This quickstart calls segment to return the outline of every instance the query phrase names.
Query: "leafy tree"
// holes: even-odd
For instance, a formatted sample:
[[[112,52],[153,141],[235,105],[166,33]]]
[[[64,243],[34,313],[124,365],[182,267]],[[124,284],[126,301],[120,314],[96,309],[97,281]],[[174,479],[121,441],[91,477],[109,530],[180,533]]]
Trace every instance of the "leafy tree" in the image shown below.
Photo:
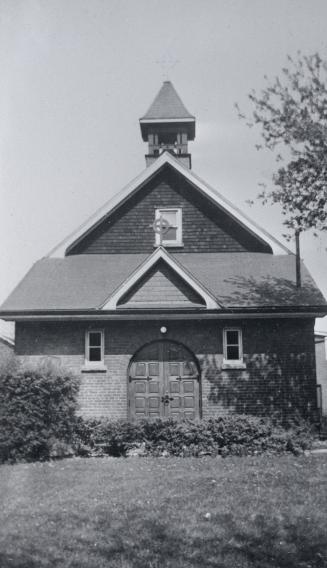
[[[327,63],[317,53],[310,56],[304,56],[299,52],[295,59],[288,56],[288,67],[283,68],[280,76],[271,81],[266,78],[267,86],[259,93],[253,91],[248,95],[252,105],[251,116],[246,117],[239,112],[240,117],[247,119],[249,126],[259,125],[264,143],[257,148],[267,148],[276,152],[276,160],[280,165],[273,177],[273,190],[263,186],[263,190],[257,197],[264,203],[280,203],[285,218],[284,223],[288,229],[294,230],[297,234],[307,229],[327,230]]]

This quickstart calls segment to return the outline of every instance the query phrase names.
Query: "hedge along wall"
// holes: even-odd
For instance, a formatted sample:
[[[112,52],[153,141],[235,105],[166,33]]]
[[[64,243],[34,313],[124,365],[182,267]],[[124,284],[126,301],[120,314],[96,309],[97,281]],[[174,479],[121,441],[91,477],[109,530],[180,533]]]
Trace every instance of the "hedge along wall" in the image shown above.
[[[76,428],[76,420],[77,398],[80,380],[64,368],[52,364],[26,365],[17,364],[17,361],[11,361],[8,365],[0,368],[0,462],[25,460],[29,461],[48,459],[51,455],[56,444],[61,443],[70,444]]]
[[[108,370],[104,373],[83,373],[85,331],[91,328],[87,322],[33,323],[18,322],[16,330],[16,346],[17,354],[27,360],[39,360],[48,356],[55,358],[68,368],[75,371],[81,378],[81,388],[79,397],[80,411],[84,416],[93,417],[106,416],[115,419],[126,419],[128,415],[127,382],[128,365],[135,352],[148,342],[163,339],[159,329],[164,324],[167,328],[165,339],[181,342],[193,352],[199,362],[201,370],[201,392],[202,414],[204,418],[221,416],[231,413],[266,415],[279,411],[288,414],[298,412],[303,416],[314,416],[316,409],[316,387],[314,337],[313,333],[314,319],[306,319],[232,320],[232,327],[241,327],[243,335],[245,369],[222,369],[223,357],[222,328],[231,326],[231,320],[201,321],[105,322],[93,325],[95,329],[105,329],[105,364]]]

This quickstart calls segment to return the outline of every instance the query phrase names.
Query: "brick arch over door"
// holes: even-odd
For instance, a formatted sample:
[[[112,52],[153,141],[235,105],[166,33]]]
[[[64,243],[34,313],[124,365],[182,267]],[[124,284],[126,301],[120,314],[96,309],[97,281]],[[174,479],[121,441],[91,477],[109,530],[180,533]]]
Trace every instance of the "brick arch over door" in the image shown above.
[[[159,340],[144,345],[132,358],[129,366],[128,387],[129,401],[129,418],[133,421],[144,419],[171,418],[178,420],[186,419],[196,419],[200,417],[200,368],[195,356],[190,350],[180,343],[167,340]]]

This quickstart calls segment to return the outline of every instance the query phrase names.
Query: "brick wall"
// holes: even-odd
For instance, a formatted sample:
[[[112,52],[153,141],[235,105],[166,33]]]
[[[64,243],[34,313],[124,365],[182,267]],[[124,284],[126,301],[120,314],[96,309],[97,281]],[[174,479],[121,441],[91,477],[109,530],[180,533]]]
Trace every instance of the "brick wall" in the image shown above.
[[[244,320],[236,324],[233,320],[233,327],[239,325],[242,329],[246,369],[223,370],[222,366],[223,358],[222,329],[225,325],[230,327],[230,322],[215,321],[161,322],[109,322],[92,327],[105,329],[105,362],[107,373],[81,373],[84,362],[84,331],[91,328],[85,323],[16,323],[16,351],[18,355],[35,361],[49,356],[55,358],[81,376],[80,409],[84,416],[107,416],[111,418],[128,418],[127,379],[129,362],[134,353],[148,342],[163,339],[159,329],[164,324],[167,328],[165,339],[181,342],[195,354],[201,369],[202,417],[213,417],[232,412],[252,414],[268,414],[277,410],[289,413],[298,411],[305,415],[316,410],[315,351],[313,329],[314,322],[310,319],[296,320]]]
[[[181,207],[183,218],[183,247],[169,248],[183,252],[240,252],[244,251],[272,253],[271,248],[243,228],[197,191],[185,180],[170,170],[166,169],[131,198],[78,244],[70,250],[68,254],[79,254],[86,253],[90,254],[123,253],[151,253],[154,249],[154,233],[152,227],[154,221],[156,208],[165,207]]]

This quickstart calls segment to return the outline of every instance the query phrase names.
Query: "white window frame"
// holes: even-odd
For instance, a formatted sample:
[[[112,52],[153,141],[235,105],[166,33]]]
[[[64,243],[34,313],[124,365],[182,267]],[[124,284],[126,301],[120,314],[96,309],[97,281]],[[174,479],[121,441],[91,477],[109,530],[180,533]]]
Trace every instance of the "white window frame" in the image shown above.
[[[104,368],[104,330],[102,329],[90,329],[85,332],[85,367],[90,368],[90,367],[95,368]],[[101,350],[101,360],[99,361],[91,361],[89,358],[90,350],[89,352],[90,346],[90,334],[92,333],[100,333],[101,335],[101,342],[100,346]]]
[[[164,212],[176,212],[176,224],[177,222],[176,229],[177,229],[176,234],[176,240],[165,240],[165,235],[162,236],[162,244],[166,247],[170,247],[183,246],[182,237],[182,208],[178,207],[164,207],[160,208],[155,208],[155,220],[159,220],[162,215],[164,218]],[[155,242],[156,246],[160,246],[160,234],[155,232]]]
[[[223,329],[223,365],[226,367],[245,367],[243,360],[243,344],[242,329],[238,327],[229,327]],[[238,333],[238,337],[239,359],[227,359],[227,333],[231,331]]]

